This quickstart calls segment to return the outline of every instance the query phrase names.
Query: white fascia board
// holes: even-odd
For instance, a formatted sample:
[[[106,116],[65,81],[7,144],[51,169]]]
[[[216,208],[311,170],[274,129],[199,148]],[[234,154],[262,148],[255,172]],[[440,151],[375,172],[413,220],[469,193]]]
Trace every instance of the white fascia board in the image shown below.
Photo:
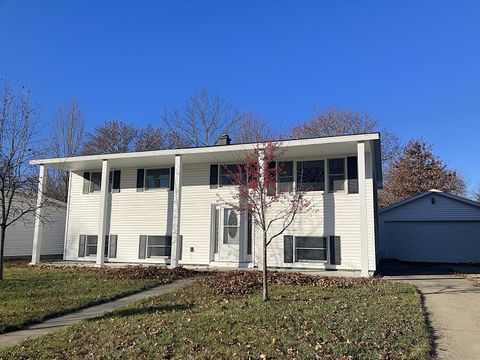
[[[203,154],[212,154],[226,152],[245,151],[252,150],[263,143],[249,143],[245,144],[219,145],[214,146],[191,148],[186,148],[162,150],[138,152],[109,154],[91,155],[72,157],[31,160],[30,165],[59,165],[74,162],[91,161],[114,160],[142,158],[145,157],[168,156],[172,157],[176,155]],[[295,147],[305,145],[317,145],[376,140],[380,139],[379,133],[370,133],[364,134],[326,137],[294,140],[282,140],[274,141],[280,143],[283,148]]]

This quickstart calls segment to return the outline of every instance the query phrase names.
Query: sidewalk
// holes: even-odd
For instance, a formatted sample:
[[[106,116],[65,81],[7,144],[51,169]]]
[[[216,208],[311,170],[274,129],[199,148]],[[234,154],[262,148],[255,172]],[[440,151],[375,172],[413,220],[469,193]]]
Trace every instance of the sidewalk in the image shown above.
[[[28,338],[29,339],[44,335],[57,330],[77,323],[81,321],[100,317],[105,314],[126,306],[149,297],[159,295],[176,290],[189,284],[195,280],[191,279],[184,279],[172,283],[152,288],[148,290],[124,297],[117,300],[90,307],[71,313],[44,321],[40,323],[31,325],[21,330],[9,332],[4,334],[0,334],[0,348],[18,344]]]

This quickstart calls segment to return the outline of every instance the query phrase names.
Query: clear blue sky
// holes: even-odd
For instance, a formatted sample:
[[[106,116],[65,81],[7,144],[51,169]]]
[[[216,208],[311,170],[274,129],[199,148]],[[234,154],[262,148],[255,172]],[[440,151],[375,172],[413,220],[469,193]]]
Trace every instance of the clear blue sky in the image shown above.
[[[0,0],[0,77],[30,87],[41,110],[41,120],[46,124],[51,121],[59,104],[77,97],[85,114],[89,129],[104,121],[114,119],[140,124],[149,121],[158,124],[165,107],[181,105],[194,90],[204,88],[217,92],[241,109],[254,112],[283,130],[311,116],[313,109],[333,105],[373,113],[388,128],[397,132],[404,141],[413,137],[421,137],[433,143],[437,153],[453,167],[461,171],[471,187],[480,183],[480,1],[215,1],[34,1]]]

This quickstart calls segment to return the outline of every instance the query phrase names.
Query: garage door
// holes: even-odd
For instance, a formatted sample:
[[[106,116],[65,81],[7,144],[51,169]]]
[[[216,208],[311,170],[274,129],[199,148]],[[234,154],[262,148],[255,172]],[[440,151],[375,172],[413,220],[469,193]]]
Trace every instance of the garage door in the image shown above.
[[[443,222],[429,221],[413,222],[409,221],[401,222],[393,222],[385,221],[382,233],[382,240],[385,247],[385,257],[388,258],[406,261],[443,262],[480,262],[480,222],[441,221]]]

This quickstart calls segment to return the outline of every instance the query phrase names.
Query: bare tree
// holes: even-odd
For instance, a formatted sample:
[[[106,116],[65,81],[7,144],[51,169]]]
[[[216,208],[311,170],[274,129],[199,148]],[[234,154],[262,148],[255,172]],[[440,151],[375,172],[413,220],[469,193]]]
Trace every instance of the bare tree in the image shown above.
[[[366,113],[354,112],[349,110],[341,109],[333,106],[321,111],[316,111],[315,115],[309,120],[295,127],[291,132],[291,136],[298,139],[302,138],[345,135],[358,134],[379,131],[382,137],[382,157],[384,168],[387,168],[398,156],[402,149],[398,137],[393,133],[380,127],[378,120]]]
[[[273,130],[270,125],[266,122],[260,119],[253,113],[247,112],[243,112],[240,117],[239,120],[233,130],[232,135],[237,143],[242,143],[263,142],[277,140],[282,137],[280,132]]]
[[[188,142],[183,139],[178,137],[177,134],[172,133],[169,131],[165,131],[162,127],[155,128],[149,123],[146,127],[138,129],[135,145],[135,151],[147,151],[178,148],[183,147],[188,147]]]
[[[88,141],[84,144],[83,154],[88,155],[97,154],[124,153],[134,151],[136,141],[138,133],[138,129],[134,126],[117,120],[113,120],[96,127],[94,131],[88,134]]]
[[[236,189],[232,197],[233,201],[224,201],[227,206],[244,215],[251,215],[252,223],[262,231],[263,263],[262,267],[263,279],[263,300],[267,301],[269,297],[267,275],[267,247],[276,238],[283,234],[293,223],[298,214],[307,212],[312,209],[311,202],[305,198],[304,190],[286,186],[277,192],[276,185],[277,174],[282,175],[286,169],[269,166],[282,156],[283,150],[278,142],[267,142],[256,146],[254,150],[247,153],[239,164],[233,170],[226,166],[227,175]]]
[[[84,141],[85,121],[77,100],[72,99],[70,103],[65,104],[58,108],[56,119],[54,123],[50,144],[51,152],[54,157],[70,157],[80,155],[83,149]],[[52,192],[50,196],[62,201],[67,201],[69,176],[67,171],[62,170],[52,171],[49,177],[50,188]]]
[[[30,92],[23,88],[17,90],[10,87],[4,80],[0,94],[0,200],[1,204],[0,233],[0,280],[3,280],[4,251],[7,228],[16,222],[26,219],[26,215],[35,213],[38,208],[37,203],[33,200],[37,193],[38,180],[29,163],[33,156],[39,155],[34,149],[35,145],[36,113],[32,106]]]
[[[169,131],[180,139],[185,139],[189,146],[196,147],[212,145],[216,144],[220,135],[231,131],[237,124],[240,118],[240,114],[224,99],[217,94],[211,95],[205,90],[201,90],[194,93],[182,108],[173,108],[165,112],[163,120]]]
[[[480,202],[480,186],[475,190],[473,192],[473,199],[476,201]]]
[[[448,169],[446,164],[433,153],[432,145],[422,140],[410,140],[400,157],[396,160],[386,172],[385,183],[384,189],[380,193],[379,201],[381,208],[396,203],[416,194],[433,189],[444,191],[456,195],[464,195],[465,191],[465,183],[460,174],[453,170]]]

